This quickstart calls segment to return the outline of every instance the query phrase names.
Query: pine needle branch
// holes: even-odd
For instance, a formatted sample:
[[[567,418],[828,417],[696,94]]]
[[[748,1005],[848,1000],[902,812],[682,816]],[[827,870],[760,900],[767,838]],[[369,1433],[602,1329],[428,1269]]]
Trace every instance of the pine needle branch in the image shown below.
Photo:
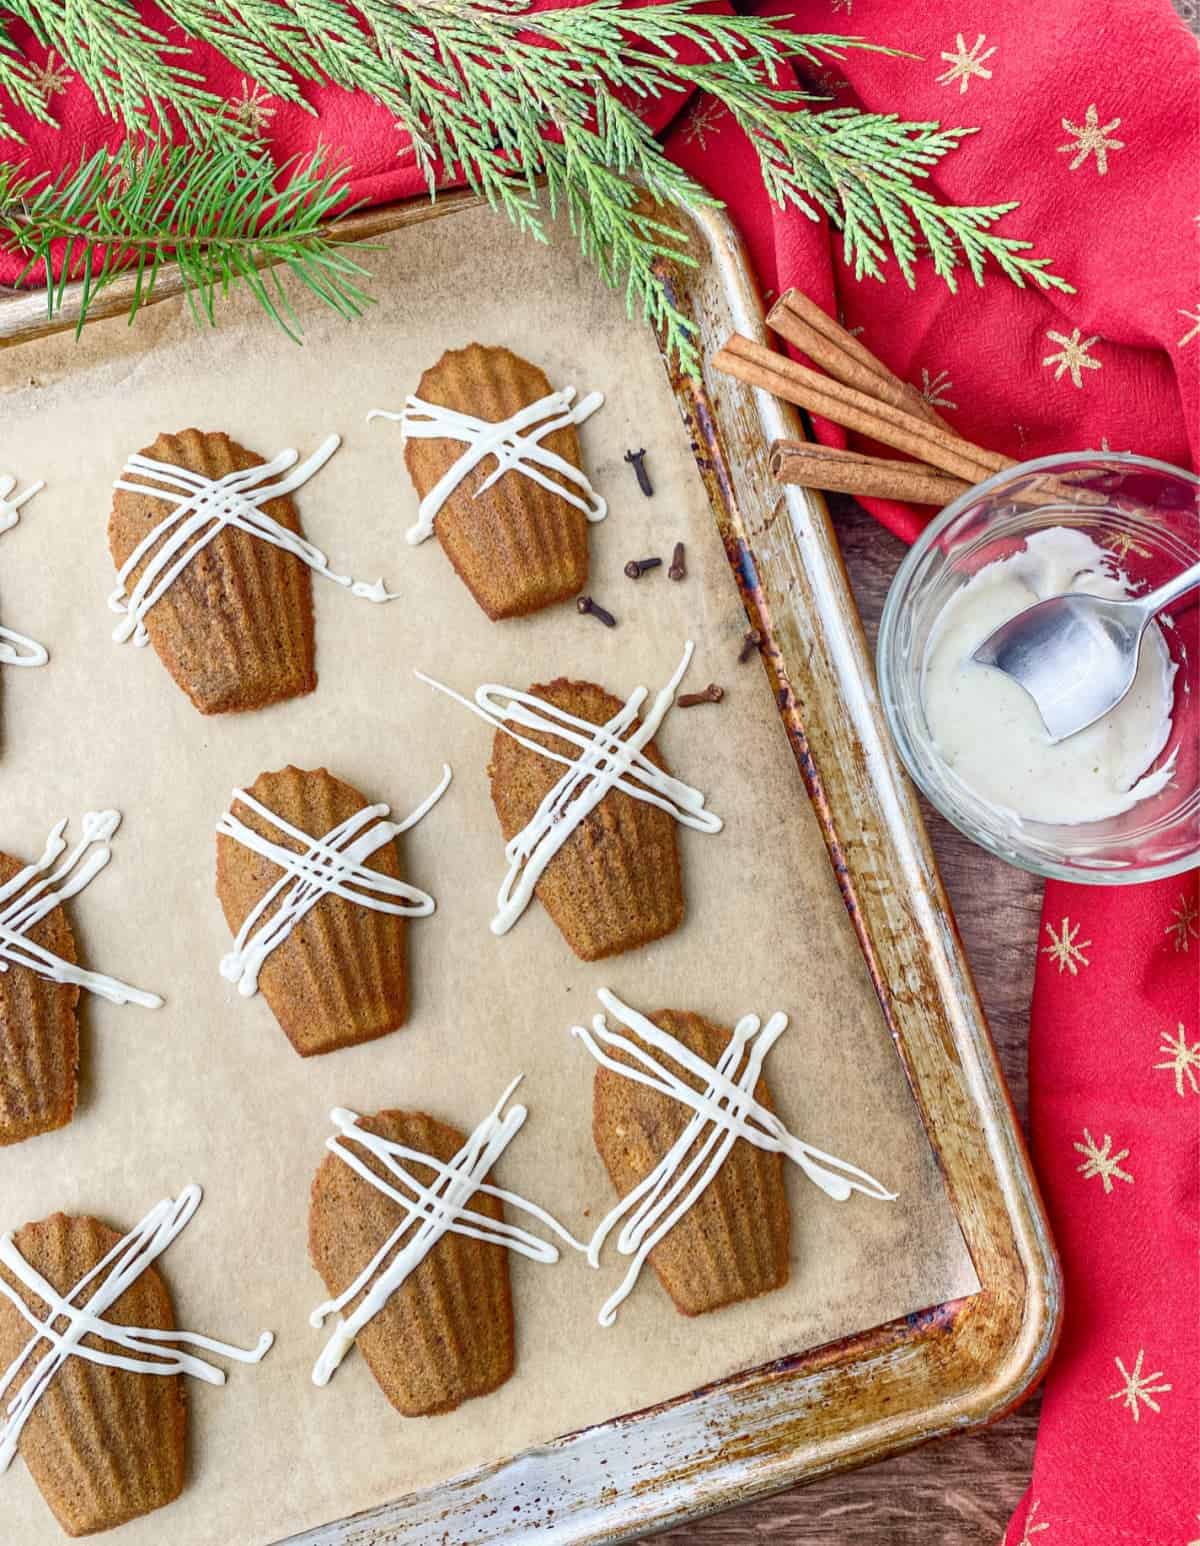
[[[134,136],[170,137],[176,124],[194,141],[245,138],[220,97],[204,88],[201,76],[187,65],[188,47],[173,42],[140,17],[135,0],[5,0],[5,12],[25,23],[42,46],[54,50],[85,83],[102,111]],[[10,82],[0,82],[15,97]]]
[[[300,333],[281,275],[288,274],[344,316],[357,316],[370,301],[358,282],[366,276],[349,246],[332,241],[325,225],[346,196],[345,168],[330,168],[323,150],[279,168],[265,155],[248,155],[239,147],[164,147],[154,151],[127,145],[114,154],[102,150],[52,178],[27,174],[22,167],[0,162],[0,244],[26,260],[18,284],[40,274],[46,280],[49,315],[59,312],[70,280],[82,281],[81,327],[93,300],[131,270],[136,279],[130,319],[151,299],[164,262],[175,261],[196,320],[215,321],[215,303],[236,281],[247,284],[270,315],[294,338]],[[281,172],[286,180],[281,190],[275,183]]]
[[[907,123],[890,114],[869,113],[847,108],[782,114],[767,95],[729,106],[757,149],[768,192],[782,207],[791,204],[814,216],[820,208],[842,232],[843,256],[858,278],[884,279],[884,265],[890,252],[910,289],[915,283],[915,266],[923,243],[937,276],[955,293],[963,265],[980,286],[989,259],[1020,288],[1029,282],[1043,289],[1074,293],[1071,284],[1049,270],[1050,259],[1029,257],[1032,242],[998,234],[988,228],[1019,206],[1013,201],[983,206],[943,204],[927,182],[930,171],[974,129],[943,129],[936,123]]]
[[[535,240],[546,240],[546,218],[564,210],[581,248],[610,283],[624,286],[629,306],[654,322],[687,368],[697,364],[685,317],[676,310],[660,277],[662,262],[688,263],[684,237],[655,205],[716,203],[669,158],[636,109],[690,91],[707,92],[751,139],[769,197],[840,227],[845,260],[859,277],[881,278],[890,259],[911,286],[922,251],[952,291],[963,268],[979,283],[989,262],[1017,284],[1071,290],[1024,241],[991,229],[1015,204],[957,206],[940,202],[928,180],[940,162],[972,131],[849,109],[812,112],[808,95],[788,85],[791,60],[843,59],[849,50],[897,52],[859,37],[791,33],[779,18],[702,10],[700,0],[653,0],[633,7],[611,0],[534,13],[524,0],[161,0],[159,10],[189,38],[210,45],[260,89],[303,108],[305,83],[329,83],[366,94],[396,115],[433,196],[444,180],[458,176]],[[203,86],[179,47],[139,19],[134,0],[7,0],[8,7],[87,81],[104,110],[134,131],[162,134],[173,120],[196,140],[207,135],[216,158],[249,134]],[[20,57],[0,31],[0,90],[24,105],[30,94]],[[314,235],[297,227],[303,245]]]
[[[38,80],[38,74],[30,60],[23,55],[12,39],[4,20],[0,18],[0,92],[39,122],[50,124],[54,122]],[[0,108],[0,138],[23,143],[23,137]]]

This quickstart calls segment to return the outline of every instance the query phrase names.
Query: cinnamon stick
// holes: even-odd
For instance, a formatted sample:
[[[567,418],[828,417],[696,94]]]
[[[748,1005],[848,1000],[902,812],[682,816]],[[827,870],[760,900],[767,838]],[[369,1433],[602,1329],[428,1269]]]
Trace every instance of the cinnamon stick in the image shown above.
[[[864,497],[882,498],[944,507],[970,487],[968,483],[922,463],[895,460],[804,442],[781,440],[772,445],[769,464],[772,475],[782,483]]]
[[[767,316],[768,325],[838,381],[954,433],[947,423],[913,386],[899,378],[856,338],[799,290],[793,288],[783,294]]]
[[[716,369],[895,449],[972,484],[1015,464],[1014,460],[987,451],[930,422],[798,364],[764,346],[735,333],[712,359]]]
[[[773,476],[782,483],[851,495],[932,504],[943,508],[972,486],[922,463],[875,457],[862,453],[805,442],[779,440],[772,444],[769,467]],[[1101,507],[1107,500],[1102,493],[1075,488],[1058,479],[1050,478],[1009,494],[1015,505],[1037,507],[1050,497],[1083,507]]]
[[[791,441],[775,442],[770,468],[781,481],[807,487],[944,506],[972,486],[1017,462],[973,444],[950,428],[911,386],[903,382],[844,329],[798,291],[791,290],[775,305],[768,319],[780,334],[826,367],[830,375],[820,374],[765,346],[735,334],[712,359],[717,368],[749,384],[899,450],[909,459],[900,461]],[[1050,497],[1083,506],[1102,505],[1106,496],[1074,487],[1069,481],[1050,477],[1012,495],[1017,504],[1036,504]]]

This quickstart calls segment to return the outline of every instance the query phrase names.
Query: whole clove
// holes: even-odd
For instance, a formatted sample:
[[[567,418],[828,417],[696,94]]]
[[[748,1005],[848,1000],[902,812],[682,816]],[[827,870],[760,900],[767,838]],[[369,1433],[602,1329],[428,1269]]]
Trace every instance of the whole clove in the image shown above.
[[[756,628],[752,628],[745,635],[738,657],[738,664],[744,664],[761,645],[763,641],[761,632]]]
[[[650,557],[639,560],[630,560],[624,567],[624,572],[630,579],[638,579],[644,573],[661,565],[662,561],[661,557]]]
[[[577,599],[577,609],[580,614],[593,616],[607,627],[611,628],[616,626],[616,620],[613,615],[589,596],[583,595]]]
[[[669,578],[674,581],[681,581],[686,577],[685,544],[681,541],[675,544],[671,564],[668,570]]]
[[[652,497],[654,490],[644,464],[646,453],[645,447],[635,451],[630,449],[625,453],[624,460],[632,466],[635,472],[639,487],[646,497]]]
[[[724,688],[714,683],[710,683],[704,690],[692,693],[684,694],[677,698],[676,707],[686,708],[706,703],[718,703],[724,698]]]

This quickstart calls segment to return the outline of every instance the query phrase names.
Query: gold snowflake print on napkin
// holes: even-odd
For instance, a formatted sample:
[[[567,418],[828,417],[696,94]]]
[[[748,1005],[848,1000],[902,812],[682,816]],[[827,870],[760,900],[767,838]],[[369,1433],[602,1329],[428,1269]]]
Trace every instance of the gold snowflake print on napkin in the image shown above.
[[[31,66],[30,83],[48,109],[53,98],[62,93],[75,77],[65,66],[53,49],[48,54],[44,63],[40,66]]]
[[[724,115],[723,105],[715,101],[707,101],[696,105],[689,114],[681,135],[685,143],[696,143],[702,151],[707,150],[707,136],[714,133]]]
[[[1132,1370],[1127,1369],[1119,1356],[1113,1359],[1123,1381],[1122,1388],[1109,1395],[1108,1400],[1121,1400],[1131,1413],[1136,1424],[1140,1419],[1140,1409],[1143,1404],[1157,1414],[1162,1409],[1154,1397],[1172,1390],[1170,1382],[1154,1383],[1162,1380],[1162,1370],[1143,1375],[1144,1349],[1139,1349]]]
[[[1167,1031],[1160,1032],[1161,1043],[1157,1051],[1166,1055],[1164,1060],[1154,1064],[1155,1070],[1165,1070],[1173,1074],[1176,1093],[1181,1097],[1185,1095],[1185,1079],[1193,1094],[1200,1094],[1200,1041],[1188,1044],[1184,1024],[1180,1022],[1174,1035]]]
[[[1179,315],[1183,317],[1188,321],[1193,324],[1177,342],[1177,348],[1187,347],[1200,336],[1200,303],[1194,312],[1182,308],[1178,308]]]
[[[1041,1505],[1041,1500],[1037,1499],[1032,1503],[1026,1518],[1025,1526],[1019,1546],[1034,1546],[1033,1537],[1049,1529],[1049,1521],[1045,1520],[1034,1522]]]
[[[972,79],[977,78],[987,80],[992,78],[992,70],[986,67],[985,62],[997,52],[996,45],[984,50],[985,34],[979,34],[970,49],[966,47],[964,35],[959,32],[956,36],[954,52],[942,51],[939,57],[948,63],[948,68],[936,77],[940,85],[953,85],[957,80],[961,94],[965,94]]]
[[[252,135],[261,136],[266,132],[276,112],[276,107],[267,93],[259,86],[243,80],[239,94],[229,102],[228,116],[235,123],[248,130]]]
[[[1106,175],[1108,168],[1108,154],[1125,148],[1124,141],[1108,138],[1121,122],[1121,118],[1115,118],[1106,124],[1100,126],[1097,106],[1093,103],[1087,108],[1083,125],[1076,125],[1065,117],[1061,119],[1062,128],[1074,137],[1057,148],[1059,153],[1075,153],[1068,169],[1074,173],[1090,156],[1094,156],[1098,175]]]
[[[149,159],[146,144],[138,143],[132,146],[126,155],[113,161],[111,171],[108,178],[108,186],[111,197],[119,199],[128,193],[134,181],[146,168]]]
[[[1172,919],[1163,932],[1170,937],[1175,952],[1188,953],[1191,938],[1200,938],[1200,908],[1182,892],[1172,910]]]
[[[1058,934],[1048,921],[1044,926],[1052,943],[1042,946],[1042,953],[1049,955],[1058,967],[1060,975],[1067,970],[1071,976],[1077,976],[1080,966],[1087,968],[1091,962],[1083,952],[1093,944],[1090,939],[1078,940],[1081,924],[1071,925],[1068,917],[1064,915]]]
[[[921,367],[921,386],[917,389],[922,400],[933,408],[946,408],[954,411],[959,405],[944,394],[953,389],[953,383],[946,370],[940,370],[932,376],[926,368]]]
[[[813,77],[812,82],[813,89],[824,96],[833,97],[845,90],[849,89],[849,84],[847,80],[830,69],[826,68],[820,71]]]
[[[1101,1179],[1105,1196],[1112,1193],[1114,1179],[1133,1185],[1135,1180],[1130,1173],[1121,1168],[1120,1161],[1127,1158],[1130,1152],[1128,1147],[1113,1153],[1111,1135],[1105,1134],[1102,1146],[1097,1144],[1087,1127],[1083,1129],[1084,1143],[1073,1142],[1074,1149],[1085,1157],[1083,1162],[1076,1167],[1086,1181],[1097,1177]]]
[[[1100,370],[1103,363],[1090,357],[1087,351],[1099,341],[1101,335],[1093,335],[1083,340],[1080,328],[1075,328],[1069,337],[1055,330],[1047,330],[1045,336],[1060,347],[1058,351],[1047,355],[1042,359],[1043,367],[1055,365],[1054,380],[1059,382],[1065,374],[1069,373],[1074,386],[1078,389],[1083,387],[1082,371],[1087,370]]]
[[[1119,532],[1103,545],[1107,550],[1112,551],[1119,561],[1127,558],[1130,553],[1147,559],[1152,556],[1150,550],[1141,545],[1128,532]]]

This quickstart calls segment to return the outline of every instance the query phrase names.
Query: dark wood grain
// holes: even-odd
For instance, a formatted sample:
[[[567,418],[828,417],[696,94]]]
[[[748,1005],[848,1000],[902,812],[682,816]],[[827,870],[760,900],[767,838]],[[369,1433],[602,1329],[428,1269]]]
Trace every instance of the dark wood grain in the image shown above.
[[[880,1464],[791,1491],[666,1533],[657,1540],[680,1546],[751,1546],[763,1542],[785,1542],[792,1546],[995,1546],[1029,1480],[1039,1403],[1036,1396],[1005,1420],[974,1435],[947,1440]],[[1008,867],[977,848],[925,805],[924,813],[1017,1109],[1024,1125],[1027,1108],[1026,1042],[1042,887],[1041,880]],[[849,499],[830,500],[854,591],[873,647],[886,590],[903,554],[903,545]]]

